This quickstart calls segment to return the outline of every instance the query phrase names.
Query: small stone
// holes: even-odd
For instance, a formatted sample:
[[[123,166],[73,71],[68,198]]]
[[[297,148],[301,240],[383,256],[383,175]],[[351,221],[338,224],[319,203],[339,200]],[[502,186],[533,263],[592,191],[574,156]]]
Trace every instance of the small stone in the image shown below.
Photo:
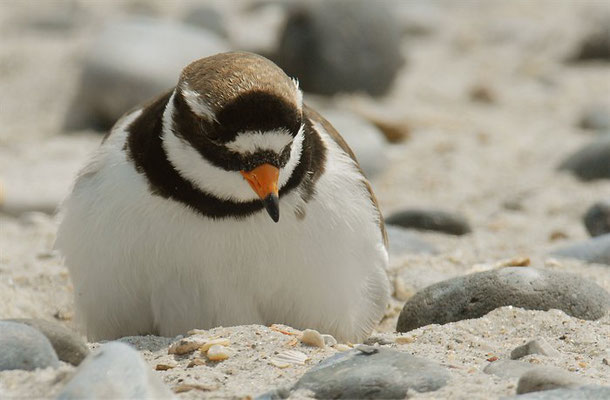
[[[561,369],[555,367],[539,366],[525,372],[519,379],[517,389],[517,394],[556,389],[559,388],[580,386],[584,383],[577,375],[569,373]]]
[[[396,257],[407,254],[438,254],[438,251],[435,246],[425,241],[418,236],[418,233],[396,226],[386,224],[386,230],[388,235],[389,249],[390,257]]]
[[[59,324],[54,322],[38,319],[13,319],[12,321],[28,325],[45,335],[50,342],[60,360],[67,362],[73,365],[78,366],[83,359],[90,353],[89,349],[81,336]]]
[[[205,339],[199,338],[188,337],[180,340],[170,345],[168,349],[168,354],[184,355],[192,352],[200,348],[207,343]]]
[[[348,346],[350,345],[342,344],[337,344],[334,348],[339,351],[342,352],[348,351],[353,349],[351,348],[353,347]]]
[[[213,391],[214,391],[218,389],[218,385],[209,385],[197,383],[190,383],[186,384],[181,384],[173,388],[173,392],[177,394],[180,393],[188,392],[192,390],[196,390],[204,392]]]
[[[171,363],[160,363],[155,366],[155,370],[159,371],[163,371],[175,368],[177,365],[177,363],[173,362],[169,362]]]
[[[610,232],[593,238],[570,245],[565,247],[559,248],[551,252],[552,256],[577,259],[590,263],[594,263],[610,265]]]
[[[51,367],[55,368],[59,366],[59,360],[49,340],[38,330],[25,324],[8,321],[0,321],[0,371],[9,370],[26,370],[30,371],[39,368],[44,368]]]
[[[582,148],[574,153],[562,162],[559,166],[559,170],[565,170],[571,172],[583,181],[588,181],[598,179],[610,179],[610,135],[603,135],[603,136]]]
[[[422,289],[406,302],[400,314],[397,325],[397,331],[405,332],[430,324],[441,324],[480,317],[497,308],[510,305],[532,310],[540,310],[559,309],[572,316],[583,319],[596,320],[607,314],[610,296],[602,287],[575,274],[535,268],[507,267],[499,269],[475,273],[442,281]]]
[[[606,62],[610,61],[610,20],[606,20],[600,19],[597,23],[591,30],[582,40],[571,61],[589,61],[593,60],[606,61]]]
[[[502,260],[495,264],[494,267],[498,268],[502,267],[513,266],[525,267],[530,265],[531,261],[529,257],[516,257],[510,259]]]
[[[305,329],[302,334],[300,338],[301,343],[311,346],[322,348],[326,347],[325,346],[325,342],[323,337],[318,331],[310,329]]]
[[[580,127],[587,130],[591,130],[596,131],[601,133],[610,131],[610,107],[599,105],[592,105],[584,111],[579,123]]]
[[[390,89],[397,74],[404,62],[401,52],[401,38],[400,29],[393,14],[383,2],[341,0],[325,2],[304,2],[302,6],[291,9],[281,37],[276,62],[285,70],[288,75],[297,77],[304,91],[328,95],[344,92],[364,92],[374,95],[383,95]]]
[[[482,84],[476,84],[470,89],[469,93],[469,97],[472,101],[481,103],[486,104],[492,104],[497,102],[497,97],[493,90],[492,90],[490,86]]]
[[[207,351],[207,356],[210,361],[222,361],[228,359],[232,355],[230,350],[226,347],[222,345],[218,344],[213,344]]]
[[[398,336],[397,338],[396,336],[395,342],[398,344],[410,344],[415,342],[416,340],[416,338],[412,336]]]
[[[584,223],[590,235],[596,237],[605,234],[610,233],[610,199],[598,202],[589,208],[584,217]]]
[[[199,366],[206,365],[206,363],[204,359],[199,358],[195,358],[191,360],[187,366],[187,368],[192,368],[196,366]]]
[[[400,226],[404,228],[423,230],[429,230],[441,232],[454,235],[463,235],[472,231],[465,218],[460,215],[440,210],[412,209],[408,209],[393,213],[386,218],[386,223],[392,225]]]
[[[498,376],[504,378],[517,378],[521,376],[528,371],[537,367],[532,364],[520,361],[503,359],[500,359],[489,363],[483,370],[484,373]]]
[[[551,346],[546,340],[542,338],[538,338],[527,343],[514,349],[511,353],[511,359],[518,359],[531,354],[538,354],[547,356],[552,357],[557,357],[561,354]]]
[[[119,342],[110,342],[103,345],[94,353],[90,355],[80,364],[75,373],[63,389],[57,398],[58,400],[79,399],[111,399],[125,398],[170,399],[174,398],[169,389],[159,380],[139,353],[129,345]]]
[[[574,388],[564,388],[535,392],[504,398],[506,400],[608,400],[610,397],[610,387],[606,386],[588,385]]]
[[[213,339],[206,342],[198,349],[203,353],[206,353],[211,347],[215,345],[228,346],[230,345],[230,340],[227,338],[216,338],[218,339]]]
[[[405,398],[408,391],[427,392],[434,391],[444,386],[449,378],[449,373],[441,366],[433,362],[404,353],[384,348],[375,348],[375,352],[366,353],[359,350],[354,350],[342,353],[338,353],[320,363],[305,374],[294,386],[293,390],[307,389],[314,392],[316,398],[351,399]]]
[[[337,341],[332,335],[328,334],[322,334],[322,337],[324,340],[325,345],[331,347],[337,345]]]

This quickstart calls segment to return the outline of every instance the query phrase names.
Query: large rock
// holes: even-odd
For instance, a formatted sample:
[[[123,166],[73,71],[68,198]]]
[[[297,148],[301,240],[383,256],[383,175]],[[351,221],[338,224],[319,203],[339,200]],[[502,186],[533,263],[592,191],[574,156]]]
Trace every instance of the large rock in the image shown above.
[[[610,397],[610,387],[606,386],[589,385],[575,388],[565,388],[535,392],[504,398],[504,400],[608,400]]]
[[[381,95],[389,90],[399,69],[404,62],[400,51],[401,41],[400,28],[391,12],[384,3],[359,0],[339,0],[324,2],[312,2],[300,7],[292,9],[282,33],[276,61],[290,76],[296,76],[305,91],[328,95],[343,92],[366,92],[373,95]]]
[[[599,236],[605,234],[610,233],[610,199],[598,202],[588,209],[584,217],[584,223],[591,236]]]
[[[458,214],[435,209],[408,209],[400,211],[394,212],[385,219],[387,224],[396,225],[405,228],[436,231],[454,235],[462,235],[471,232],[471,228],[466,218]]]
[[[405,332],[430,324],[439,324],[480,317],[497,308],[510,305],[532,310],[540,310],[559,309],[572,316],[583,319],[596,320],[607,314],[610,303],[610,295],[601,287],[574,274],[526,267],[507,267],[473,274],[442,281],[430,286],[417,293],[405,303],[398,320],[397,331]]]
[[[584,241],[554,250],[551,255],[559,257],[578,259],[590,263],[596,263],[610,265],[610,233],[607,233]]]
[[[24,324],[8,321],[0,321],[0,371],[7,370],[33,370],[37,368],[57,367],[60,364],[58,358],[50,342],[44,335],[37,330]]]
[[[315,393],[316,398],[349,399],[402,399],[406,397],[408,389],[420,392],[427,392],[437,390],[446,384],[450,376],[445,368],[433,362],[404,353],[389,349],[366,346],[361,346],[362,350],[358,349],[338,354],[325,360],[304,375],[295,385],[293,389],[308,389]]]
[[[58,396],[58,400],[77,399],[170,399],[174,397],[170,391],[155,375],[139,353],[127,344],[116,342],[109,342],[85,359],[78,368],[75,374]]]
[[[192,61],[204,57],[228,50],[228,45],[216,35],[207,30],[175,22],[145,17],[134,17],[117,21],[106,26],[94,42],[85,60],[79,91],[66,117],[65,127],[70,130],[89,128],[108,129],[124,113],[133,107],[158,95],[176,84],[182,69]]]
[[[364,173],[369,177],[373,177],[383,171],[388,165],[388,154],[389,145],[381,131],[369,122],[361,117],[348,111],[334,110],[324,110],[323,115],[341,135],[346,141],[354,153]]]
[[[46,336],[53,347],[60,360],[64,361],[76,366],[80,364],[83,359],[89,354],[89,350],[85,342],[79,335],[74,332],[55,322],[38,319],[14,319],[10,321],[24,324],[36,329]]]
[[[610,179],[610,135],[604,135],[588,145],[577,151],[560,164],[559,169],[569,171],[582,180],[587,181],[598,179]]]

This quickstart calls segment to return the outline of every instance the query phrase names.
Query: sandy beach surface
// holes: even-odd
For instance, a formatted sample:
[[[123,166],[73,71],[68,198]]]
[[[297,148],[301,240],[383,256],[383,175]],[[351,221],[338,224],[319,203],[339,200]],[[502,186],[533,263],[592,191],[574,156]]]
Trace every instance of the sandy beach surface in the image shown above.
[[[610,385],[610,316],[592,322],[572,317],[559,310],[531,311],[513,307],[502,307],[480,318],[424,327],[402,334],[394,332],[403,303],[423,287],[453,277],[497,268],[519,258],[530,258],[529,267],[576,273],[610,291],[610,266],[549,256],[554,249],[589,238],[581,218],[594,202],[610,198],[610,180],[584,182],[556,168],[563,159],[594,139],[596,134],[578,127],[582,112],[592,104],[610,104],[610,63],[569,64],[565,62],[595,20],[610,12],[606,1],[531,1],[416,2],[399,7],[401,20],[417,20],[428,34],[406,35],[402,48],[407,60],[390,93],[379,100],[363,95],[342,95],[315,102],[382,118],[409,130],[408,140],[388,147],[389,165],[371,181],[385,215],[406,208],[438,208],[463,214],[473,231],[463,236],[418,231],[418,236],[438,249],[438,254],[405,254],[390,258],[389,276],[395,288],[391,306],[373,336],[378,345],[434,361],[449,369],[451,379],[440,390],[424,393],[408,392],[414,398],[488,399],[514,395],[518,378],[483,373],[483,369],[495,359],[508,359],[513,348],[541,337],[560,353],[556,356],[528,355],[522,360],[533,365],[561,367],[589,384]],[[163,18],[177,17],[192,3],[73,1],[78,10],[65,28],[49,31],[41,21],[60,19],[54,13],[67,3],[6,1],[0,2],[0,253],[0,318],[43,318],[76,329],[70,277],[53,245],[58,222],[55,209],[69,191],[75,174],[101,140],[101,135],[89,129],[67,134],[61,127],[78,87],[83,57],[102,24],[144,6]],[[339,351],[332,347],[319,348],[302,345],[292,336],[264,326],[221,327],[198,333],[205,338],[228,337],[233,354],[225,361],[188,367],[194,355],[178,357],[166,353],[174,338],[132,337],[124,340],[138,349],[153,371],[158,364],[172,365],[168,370],[154,372],[179,398],[252,398],[281,386],[290,386],[315,364]],[[76,369],[64,363],[57,369],[0,372],[0,398],[54,398]],[[234,46],[245,45],[245,2],[210,2],[227,16],[225,25]],[[275,354],[292,349],[308,355],[305,364],[279,368],[269,361]],[[310,397],[312,392],[296,390],[291,397]]]

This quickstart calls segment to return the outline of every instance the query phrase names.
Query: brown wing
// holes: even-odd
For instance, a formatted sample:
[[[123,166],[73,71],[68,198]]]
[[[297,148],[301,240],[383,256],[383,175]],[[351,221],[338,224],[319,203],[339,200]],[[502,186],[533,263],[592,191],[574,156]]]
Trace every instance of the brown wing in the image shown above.
[[[378,202],[370,184],[360,167],[358,162],[353,152],[347,143],[338,132],[327,120],[309,106],[303,105],[305,117],[310,119],[310,120],[320,124],[345,153],[349,155],[355,162],[363,178],[362,182],[366,187],[373,205],[378,212],[379,222],[379,226],[385,247],[388,248],[388,242],[387,233],[385,229],[384,220],[383,216],[379,208]]]

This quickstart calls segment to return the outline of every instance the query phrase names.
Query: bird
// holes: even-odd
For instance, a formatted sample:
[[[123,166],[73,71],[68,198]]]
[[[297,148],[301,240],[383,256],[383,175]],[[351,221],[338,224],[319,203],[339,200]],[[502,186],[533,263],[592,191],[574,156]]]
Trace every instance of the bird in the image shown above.
[[[61,206],[56,243],[72,280],[77,322],[89,340],[111,340],[119,337],[150,334],[173,337],[194,329],[209,329],[219,326],[284,324],[299,329],[315,329],[339,340],[360,343],[368,337],[384,315],[389,301],[387,237],[381,212],[371,186],[344,138],[317,112],[305,104],[297,80],[289,77],[275,63],[255,53],[227,52],[195,60],[182,70],[175,87],[153,100],[124,114],[104,137],[100,145],[76,177],[73,188]]]

